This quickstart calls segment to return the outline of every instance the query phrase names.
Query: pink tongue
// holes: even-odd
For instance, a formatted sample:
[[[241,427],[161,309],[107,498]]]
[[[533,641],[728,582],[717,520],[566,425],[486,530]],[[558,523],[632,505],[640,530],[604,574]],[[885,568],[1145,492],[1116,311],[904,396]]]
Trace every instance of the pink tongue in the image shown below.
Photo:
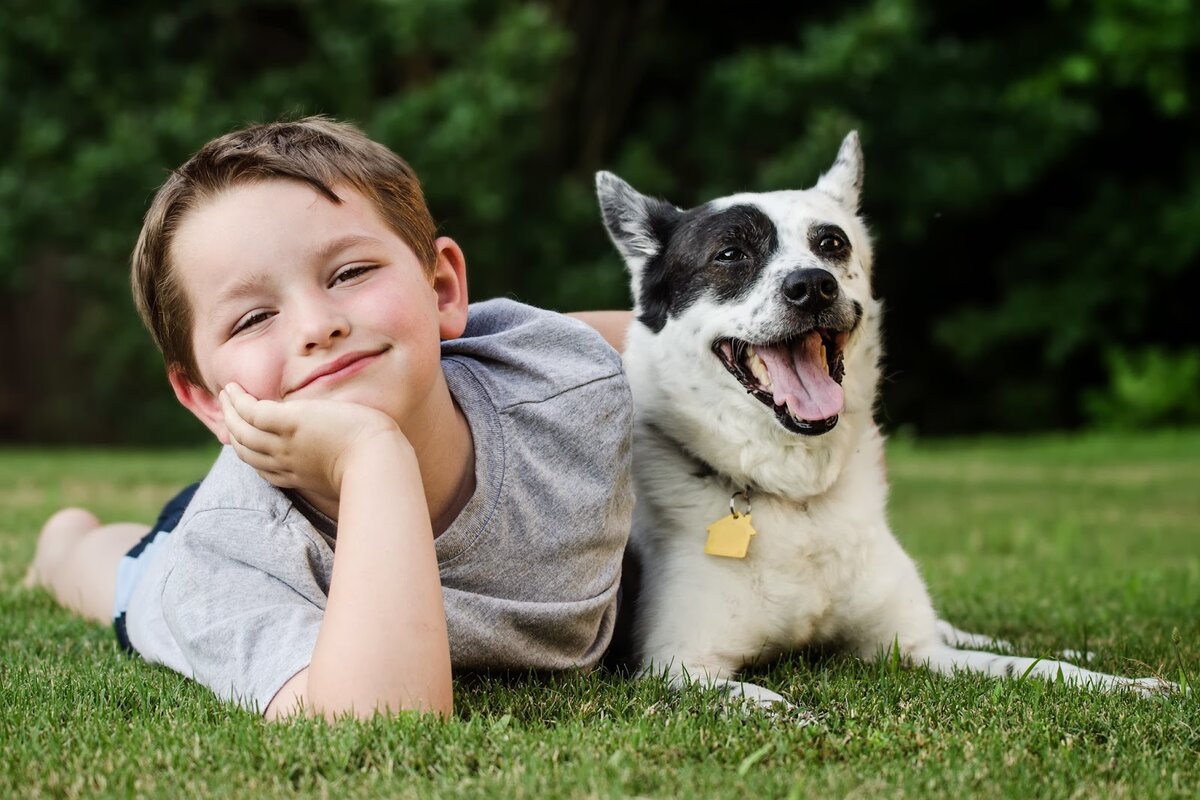
[[[795,418],[807,421],[819,421],[838,415],[844,404],[843,388],[830,377],[821,360],[821,337],[814,330],[792,348],[786,345],[756,346],[756,351],[765,364],[772,381],[775,406],[785,405]]]

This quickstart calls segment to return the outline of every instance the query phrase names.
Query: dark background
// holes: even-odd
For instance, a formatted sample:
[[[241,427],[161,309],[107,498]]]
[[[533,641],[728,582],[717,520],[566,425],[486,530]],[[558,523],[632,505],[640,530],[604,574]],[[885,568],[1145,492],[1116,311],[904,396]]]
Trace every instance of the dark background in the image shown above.
[[[451,0],[105,3],[63,0],[7,0],[0,16],[0,442],[170,443],[202,440],[206,434],[171,398],[157,354],[135,316],[127,285],[128,256],[150,196],[166,174],[210,138],[244,124],[318,112],[352,121],[408,159],[422,176],[435,218],[467,251],[472,298],[506,295],[559,310],[629,306],[625,275],[600,223],[591,185],[595,169],[612,169],[643,191],[686,207],[733,191],[810,187],[849,128],[860,130],[867,161],[864,207],[876,240],[876,289],[887,302],[883,426],[929,435],[1200,423],[1200,357],[1195,306],[1200,283],[1200,127],[1196,113],[1200,23],[1188,0],[1121,0],[965,3],[948,0],[882,0],[833,4]]]

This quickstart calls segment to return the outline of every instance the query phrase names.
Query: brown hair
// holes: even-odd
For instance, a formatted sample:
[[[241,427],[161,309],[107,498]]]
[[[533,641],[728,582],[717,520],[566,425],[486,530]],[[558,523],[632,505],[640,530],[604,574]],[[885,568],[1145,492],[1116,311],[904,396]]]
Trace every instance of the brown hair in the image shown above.
[[[197,387],[203,385],[192,347],[192,312],[170,257],[175,235],[187,213],[236,185],[272,179],[304,181],[334,203],[342,203],[331,187],[343,182],[361,193],[371,202],[386,224],[403,239],[431,275],[436,261],[435,226],[428,210],[416,174],[404,160],[351,125],[320,116],[248,127],[213,139],[171,175],[158,190],[145,217],[131,260],[131,285],[138,312],[155,341],[169,370],[178,370]]]

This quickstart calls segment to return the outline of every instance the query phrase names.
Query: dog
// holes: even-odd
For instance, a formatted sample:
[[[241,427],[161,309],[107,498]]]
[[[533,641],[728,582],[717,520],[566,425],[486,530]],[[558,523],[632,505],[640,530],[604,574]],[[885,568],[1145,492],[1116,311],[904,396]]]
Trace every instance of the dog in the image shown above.
[[[873,418],[880,372],[881,304],[871,293],[872,244],[859,210],[864,161],[856,131],[847,134],[831,167],[807,190],[733,194],[688,210],[640,193],[612,172],[597,172],[596,187],[604,224],[629,271],[635,308],[623,356],[635,403],[634,472],[637,497],[630,549],[642,572],[632,635],[633,654],[644,674],[665,674],[675,687],[694,682],[767,706],[787,701],[774,691],[735,679],[742,669],[808,646],[839,646],[866,660],[895,654],[942,675],[966,670],[996,677],[1034,676],[1102,690],[1132,689],[1146,694],[1171,688],[1158,678],[1134,679],[1094,672],[1069,663],[988,652],[979,648],[1007,649],[988,637],[961,631],[939,619],[916,566],[891,533],[887,520],[883,441]]]

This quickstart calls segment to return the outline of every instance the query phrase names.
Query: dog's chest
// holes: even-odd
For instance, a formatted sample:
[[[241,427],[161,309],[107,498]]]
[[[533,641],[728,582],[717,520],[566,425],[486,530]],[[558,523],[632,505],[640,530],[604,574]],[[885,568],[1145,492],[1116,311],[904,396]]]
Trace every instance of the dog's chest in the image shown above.
[[[789,501],[751,491],[748,498],[711,479],[697,479],[687,488],[680,486],[668,497],[659,497],[652,519],[642,518],[634,536],[653,540],[649,544],[664,555],[684,556],[688,561],[701,561],[760,596],[764,602],[794,605],[797,599],[814,594],[829,594],[826,588],[847,584],[847,573],[860,559],[865,542],[859,522],[823,497],[807,502]],[[739,523],[753,529],[743,559],[705,553],[712,526],[729,523],[732,511],[740,516]]]
[[[771,595],[802,594],[814,586],[835,584],[840,581],[848,559],[852,559],[857,547],[855,532],[825,501],[794,502],[751,493],[749,521],[755,532],[748,545],[743,565]]]

